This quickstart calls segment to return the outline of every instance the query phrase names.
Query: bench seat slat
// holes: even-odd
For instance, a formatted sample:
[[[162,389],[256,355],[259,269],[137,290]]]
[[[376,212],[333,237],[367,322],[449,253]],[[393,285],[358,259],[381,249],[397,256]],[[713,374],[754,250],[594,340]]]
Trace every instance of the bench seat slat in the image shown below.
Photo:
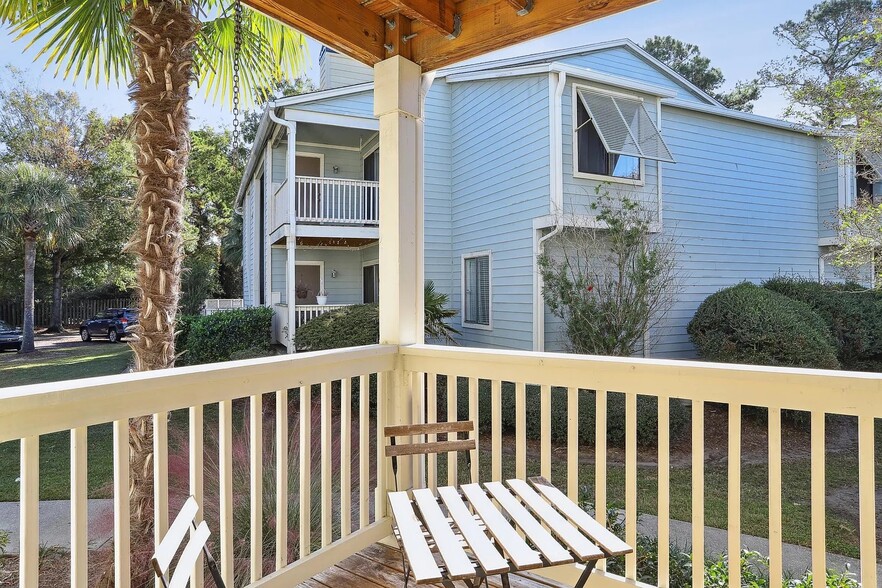
[[[532,486],[584,533],[602,549],[608,557],[624,555],[632,552],[632,548],[614,534],[604,527],[547,480],[542,477],[532,477],[528,479]]]
[[[427,543],[412,504],[406,492],[389,492],[388,497],[393,517],[401,537],[401,543],[415,579],[416,583],[427,583],[440,581],[443,577]]]
[[[431,490],[427,489],[414,489],[413,493],[414,501],[419,509],[426,527],[432,537],[446,567],[448,578],[452,580],[457,580],[476,577],[475,568],[453,531]]]
[[[438,493],[448,510],[450,516],[487,575],[493,575],[508,572],[509,568],[508,562],[499,553],[485,533],[481,526],[469,511],[455,487],[438,487]]]
[[[551,530],[557,537],[565,542],[569,548],[583,562],[603,558],[604,554],[598,547],[583,535],[551,506],[523,480],[514,479],[508,480],[508,484],[515,493]]]

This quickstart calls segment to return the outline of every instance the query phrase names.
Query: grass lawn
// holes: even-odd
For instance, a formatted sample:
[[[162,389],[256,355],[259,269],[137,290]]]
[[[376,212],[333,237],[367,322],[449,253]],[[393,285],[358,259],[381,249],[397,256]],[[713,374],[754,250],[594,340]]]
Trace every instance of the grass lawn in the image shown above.
[[[123,373],[131,357],[129,345],[98,341],[91,343],[66,343],[40,347],[41,340],[38,336],[38,351],[31,354],[0,353],[0,387],[16,386]],[[45,500],[69,498],[70,435],[67,431],[40,436],[40,497]],[[88,481],[90,498],[109,497],[109,483],[112,478],[112,429],[109,423],[88,428]],[[0,501],[13,501],[18,500],[19,442],[0,443]]]

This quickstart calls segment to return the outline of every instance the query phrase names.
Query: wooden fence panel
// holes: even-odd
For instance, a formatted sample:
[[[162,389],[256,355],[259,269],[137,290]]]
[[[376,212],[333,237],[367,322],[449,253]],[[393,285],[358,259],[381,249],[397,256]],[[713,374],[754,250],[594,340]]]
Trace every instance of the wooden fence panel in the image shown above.
[[[137,301],[127,297],[118,298],[62,300],[62,323],[67,326],[76,326],[84,320],[92,317],[107,308],[136,307]],[[23,321],[23,303],[16,301],[10,302],[0,302],[0,319],[14,326],[20,326]],[[52,310],[52,300],[41,300],[35,302],[34,311],[34,322],[37,327],[45,327],[50,323]]]

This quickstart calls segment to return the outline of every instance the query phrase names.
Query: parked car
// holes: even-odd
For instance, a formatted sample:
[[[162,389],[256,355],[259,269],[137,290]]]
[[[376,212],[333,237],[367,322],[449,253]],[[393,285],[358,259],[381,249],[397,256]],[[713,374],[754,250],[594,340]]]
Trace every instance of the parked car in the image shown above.
[[[90,341],[93,336],[107,337],[111,343],[117,342],[131,332],[132,328],[138,324],[138,310],[131,308],[111,308],[105,310],[94,317],[83,322],[80,326],[80,333],[82,341]]]
[[[0,351],[8,349],[21,350],[23,338],[22,330],[21,327],[13,327],[0,319]]]

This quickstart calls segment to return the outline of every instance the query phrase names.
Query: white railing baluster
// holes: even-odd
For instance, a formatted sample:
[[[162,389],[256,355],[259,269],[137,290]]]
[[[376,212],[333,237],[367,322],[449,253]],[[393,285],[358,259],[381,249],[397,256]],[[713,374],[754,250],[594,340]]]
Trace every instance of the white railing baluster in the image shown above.
[[[278,389],[276,393],[275,424],[276,440],[276,528],[275,532],[276,552],[276,570],[280,569],[288,564],[288,489],[288,389]]]
[[[312,485],[311,478],[311,386],[307,385],[299,388],[300,399],[299,430],[300,435],[299,464],[300,497],[299,504],[299,548],[300,558],[306,557],[311,551],[311,489]]]
[[[226,585],[233,585],[234,578],[233,533],[233,499],[232,476],[233,459],[232,454],[232,400],[225,400],[220,402],[218,411],[219,417],[219,462],[220,552],[221,560],[220,564],[221,577]]]
[[[859,496],[861,580],[864,586],[877,586],[876,523],[876,503],[875,480],[875,448],[874,419],[871,414],[864,414],[858,417],[859,454]]]
[[[263,439],[262,406],[262,394],[251,395],[249,403],[250,455],[250,525],[250,582],[255,582],[263,576],[263,457],[262,453]]]
[[[734,403],[729,403],[728,432],[728,527],[729,583],[734,586],[741,586],[741,567],[740,563],[741,541],[741,405]]]
[[[437,423],[437,375],[432,373],[426,374],[427,382],[426,423]],[[427,456],[427,486],[431,489],[437,488],[437,454],[432,453]],[[430,442],[435,442],[438,436],[430,433],[425,441]]]
[[[129,420],[113,421],[113,450],[114,478],[113,482],[114,518],[114,588],[128,588],[131,583],[131,554],[129,485],[130,475],[129,440]]]
[[[637,526],[638,522],[637,497],[637,394],[628,392],[625,396],[625,505],[626,531],[625,541],[630,545],[637,546]],[[631,580],[637,580],[637,561],[636,550],[626,556],[626,577]]]
[[[332,485],[332,427],[331,382],[323,382],[321,386],[320,411],[321,461],[321,543],[322,547],[332,543],[332,510],[333,506]]]
[[[479,423],[479,380],[476,378],[469,378],[469,419],[475,424],[474,437],[476,445],[476,449],[471,465],[471,482],[479,482],[480,445],[479,432],[480,428]]]
[[[602,525],[606,525],[607,519],[607,471],[606,467],[607,451],[607,391],[598,389],[595,394],[595,515],[595,519]],[[606,563],[604,559],[598,563],[598,569],[606,570]]]
[[[770,555],[769,580],[771,586],[782,586],[783,576],[782,527],[782,456],[781,433],[781,408],[768,408],[768,452],[769,474],[769,535]]]
[[[515,385],[515,409],[516,413],[515,420],[516,468],[515,476],[520,479],[525,479],[527,470],[526,465],[526,390],[525,383],[518,381]]]
[[[447,411],[446,420],[449,422],[458,420],[457,416],[458,400],[458,376],[448,374],[445,378],[446,382],[447,398]],[[448,485],[453,486],[458,485],[458,457],[456,452],[448,452],[447,460]],[[448,439],[450,439],[451,434],[448,434]]]
[[[351,396],[350,379],[344,377],[341,381],[340,437],[340,519],[341,537],[347,537],[352,531],[352,518],[351,489],[352,485],[351,468],[352,441],[351,434],[352,419],[351,414]]]
[[[543,384],[540,388],[540,418],[541,422],[540,431],[540,474],[547,479],[551,481],[551,389],[549,385]]]
[[[294,179],[296,186],[296,217],[299,222],[321,222],[341,224],[377,224],[378,190],[378,182],[372,181],[317,177],[304,177],[298,176]]]
[[[71,513],[71,588],[88,588],[88,526],[87,439],[87,427],[81,427],[70,431],[70,451]]]
[[[169,507],[168,502],[168,413],[162,412],[153,414],[153,473],[154,519],[154,548],[158,547],[168,528]],[[162,588],[162,583],[157,576],[154,581],[155,588]]]
[[[579,417],[579,389],[566,388],[564,390],[567,400],[567,493],[571,500],[578,502],[579,474],[579,429],[578,425]]]
[[[39,436],[21,438],[20,445],[20,542],[19,553],[20,557],[19,568],[20,580],[19,584],[20,588],[37,588],[39,576],[39,473],[40,456],[39,451]]]
[[[825,518],[826,513],[825,502],[826,498],[825,479],[825,412],[814,410],[811,414],[811,483],[811,531],[812,575],[814,588],[826,588],[826,551]]]
[[[375,451],[376,483],[374,497],[375,521],[387,515],[387,501],[384,493],[386,489],[390,487],[386,477],[392,474],[384,454],[384,430],[386,423],[386,376],[384,372],[377,372],[376,377],[376,436]]]
[[[359,379],[359,442],[359,529],[366,527],[370,523],[369,503],[370,457],[369,403],[370,399],[369,376],[361,375]]]
[[[692,404],[692,519],[693,572],[692,583],[694,588],[703,588],[704,584],[705,555],[704,546],[704,522],[705,518],[704,505],[704,401],[694,400]]]
[[[502,481],[502,411],[501,388],[501,381],[494,379],[491,383],[491,450],[492,472],[491,476],[493,481]]]
[[[658,437],[657,448],[658,472],[658,583],[659,588],[670,588],[670,404],[671,400],[667,397],[658,397]]]
[[[199,506],[195,519],[197,525],[201,522],[204,516],[203,504],[204,486],[203,474],[204,466],[204,410],[202,405],[190,407],[188,428],[189,440],[189,485],[190,493],[194,498]],[[202,588],[204,581],[204,567],[203,556],[199,555],[195,563],[191,578],[191,587],[196,588]],[[191,538],[196,529],[191,529]]]

